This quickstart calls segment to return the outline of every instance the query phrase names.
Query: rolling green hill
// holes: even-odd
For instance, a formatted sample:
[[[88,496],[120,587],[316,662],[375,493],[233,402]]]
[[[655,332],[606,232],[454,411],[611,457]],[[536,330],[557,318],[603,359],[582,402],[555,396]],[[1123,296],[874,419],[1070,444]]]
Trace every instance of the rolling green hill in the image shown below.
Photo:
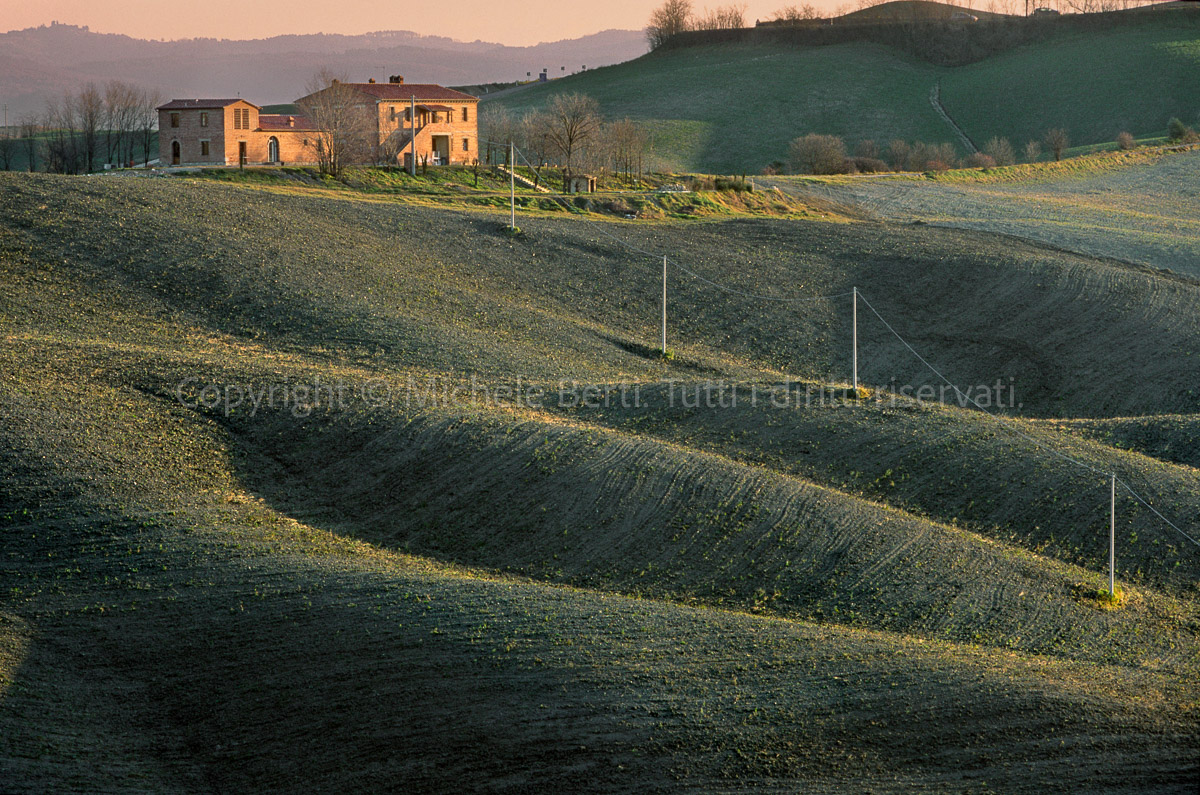
[[[553,94],[579,92],[596,98],[607,118],[630,118],[644,123],[652,133],[652,162],[662,169],[711,173],[759,173],[767,163],[785,158],[788,140],[809,132],[832,132],[848,135],[852,140],[901,138],[953,143],[955,136],[930,105],[927,97],[940,72],[936,67],[878,45],[856,44],[814,48],[799,48],[780,45],[716,45],[655,52],[631,62],[587,72],[523,90],[484,104],[499,103],[517,115],[543,104]]]
[[[867,138],[883,144],[895,138],[960,144],[956,134],[930,106],[930,93],[940,81],[942,103],[978,147],[994,135],[1009,137],[1018,148],[1053,127],[1065,127],[1076,145],[1112,141],[1123,129],[1138,135],[1160,133],[1172,115],[1196,124],[1200,117],[1200,83],[1194,80],[1200,43],[1200,13],[1180,12],[1153,18],[1132,17],[1123,27],[1082,33],[1064,33],[964,67],[939,67],[877,44],[840,44],[817,48],[775,43],[710,45],[663,50],[626,63],[557,80],[489,100],[519,114],[545,103],[553,94],[579,92],[595,97],[608,119],[632,118],[646,124],[653,136],[653,162],[666,169],[720,173],[760,172],[768,163],[786,158],[788,140],[811,132],[843,136],[851,146]]]
[[[1182,527],[1200,515],[1200,483],[1183,440],[1200,408],[1189,351],[1200,350],[1197,280],[976,231],[862,221],[743,218],[667,223],[527,214],[513,237],[497,213],[421,206],[375,194],[200,180],[0,175],[0,529],[0,760],[9,790],[235,791],[334,788],[481,791],[1045,791],[1048,782],[1079,791],[1180,792],[1194,781],[1200,647],[1200,553],[1124,494],[1118,508],[1120,605],[1106,603],[1106,491],[1102,476],[1070,467],[1045,445],[1122,478]],[[1022,406],[1015,436],[976,410],[845,396],[853,286],[948,376],[964,384],[1011,383]],[[930,385],[935,379],[860,306],[860,371],[866,384]],[[669,278],[671,359],[655,356],[661,263],[631,250],[662,251],[733,294],[675,268]],[[746,401],[790,381],[793,393],[820,387],[843,399],[805,407]],[[713,384],[738,382],[739,405],[710,409],[670,397]],[[587,385],[609,405],[584,408],[559,399]],[[1132,415],[1174,419],[1140,442]],[[751,297],[841,296],[802,305]],[[619,384],[645,401],[622,406]]]
[[[1114,30],[1066,36],[1002,54],[985,61],[951,70],[942,78],[942,102],[953,118],[980,144],[993,136],[1006,136],[1018,145],[1029,140],[1040,140],[1051,127],[1065,127],[1075,145],[1112,141],[1123,130],[1138,136],[1163,133],[1170,118],[1186,119],[1191,126],[1200,122],[1200,85],[1195,78],[1200,66],[1200,13],[1173,13],[1169,22],[1154,21]]]

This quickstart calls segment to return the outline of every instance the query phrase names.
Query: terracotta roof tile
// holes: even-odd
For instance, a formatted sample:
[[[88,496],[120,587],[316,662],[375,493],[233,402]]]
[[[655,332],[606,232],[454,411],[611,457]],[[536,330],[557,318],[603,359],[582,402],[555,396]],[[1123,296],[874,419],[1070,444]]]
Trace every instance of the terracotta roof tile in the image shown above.
[[[425,84],[359,83],[346,83],[345,85],[377,98],[387,100],[408,100],[415,96],[417,101],[444,100],[476,100],[477,98],[465,93],[434,84]]]
[[[258,118],[259,129],[265,131],[311,131],[315,129],[310,119],[302,115],[288,114],[260,114]],[[294,126],[288,123],[289,118],[294,120]]]

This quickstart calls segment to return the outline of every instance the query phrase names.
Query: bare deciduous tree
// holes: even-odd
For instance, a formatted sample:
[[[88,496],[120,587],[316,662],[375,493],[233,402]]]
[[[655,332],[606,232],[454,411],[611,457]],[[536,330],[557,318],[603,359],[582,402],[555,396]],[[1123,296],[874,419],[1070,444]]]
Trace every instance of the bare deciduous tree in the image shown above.
[[[862,158],[878,159],[880,155],[879,148],[873,139],[865,139],[858,142],[855,148],[855,156]]]
[[[41,126],[36,116],[31,114],[23,117],[20,123],[20,137],[24,146],[28,171],[32,172],[36,170],[38,161],[38,154],[41,147],[40,140],[38,136],[41,131]]]
[[[1023,155],[1026,162],[1035,162],[1040,159],[1042,151],[1041,143],[1032,139],[1025,146],[1023,150]]]
[[[1056,161],[1061,160],[1063,151],[1070,146],[1069,136],[1066,130],[1062,128],[1055,128],[1048,131],[1045,138],[1046,145],[1050,150]]]
[[[47,170],[54,173],[77,174],[82,165],[77,104],[76,97],[68,91],[58,101],[48,100],[44,125],[47,131],[47,136],[45,144]]]
[[[909,162],[912,148],[908,142],[901,139],[894,139],[888,145],[886,153],[886,159],[893,169],[898,171],[907,170],[909,166]]]
[[[819,19],[820,15],[817,9],[808,3],[799,6],[795,5],[791,5],[780,9],[772,16],[772,20],[792,24],[798,24],[805,21]]]
[[[106,142],[106,161],[111,164],[121,166],[133,160],[133,141],[138,119],[139,90],[136,86],[119,81],[113,80],[105,84],[103,95],[104,105],[104,127],[107,133]]]
[[[520,142],[526,162],[534,171],[534,186],[540,186],[542,170],[548,161],[554,146],[549,135],[549,120],[545,114],[537,111],[531,111],[524,116],[519,123],[517,136]]]
[[[641,164],[650,138],[641,126],[627,118],[608,125],[603,136],[611,145],[611,155],[613,162],[613,172],[624,173],[627,178],[637,172],[640,178]]]
[[[509,153],[509,144],[518,140],[518,128],[519,122],[515,121],[507,109],[501,106],[488,105],[479,114],[479,133],[481,140],[486,141],[486,163],[501,162],[508,163]],[[494,162],[493,153],[498,154]],[[494,150],[504,150],[498,153]]]
[[[0,169],[7,171],[11,170],[13,165],[18,147],[18,143],[16,139],[8,135],[6,130],[4,135],[0,139]]]
[[[372,146],[369,140],[370,108],[364,104],[361,94],[328,70],[322,68],[306,85],[307,95],[298,103],[314,126],[314,148],[319,170],[322,174],[339,177],[346,166],[365,161]]]
[[[163,101],[162,95],[154,89],[143,89],[137,93],[136,114],[134,128],[137,132],[141,143],[143,154],[143,162],[148,169],[154,134],[158,123],[158,113],[157,108]]]
[[[1151,4],[1162,0],[1062,0],[1068,8],[1080,14],[1093,13],[1103,13],[1116,11]]]
[[[982,151],[993,160],[995,165],[1000,166],[1012,165],[1016,160],[1014,149],[1008,139],[1000,137],[993,137],[986,142]]]
[[[99,148],[99,139],[101,128],[105,115],[104,99],[99,89],[92,83],[88,83],[79,93],[76,103],[77,117],[82,137],[82,152],[83,168],[87,173],[95,170]]]
[[[549,142],[563,158],[564,174],[564,191],[569,190],[574,157],[591,142],[601,128],[602,123],[597,102],[586,95],[574,93],[566,95],[557,95],[550,102],[545,113],[547,121],[546,133]]]
[[[696,19],[692,27],[697,30],[714,30],[735,29],[745,27],[745,14],[747,6],[743,5],[737,5],[721,6],[708,11]]]
[[[948,143],[938,144],[921,144],[914,148],[914,155],[918,162],[918,167],[913,170],[944,171],[954,167],[958,159],[957,153],[953,145]]]
[[[998,165],[993,157],[983,152],[974,152],[964,159],[963,164],[968,168],[990,168]]]
[[[652,49],[656,49],[666,42],[670,37],[689,29],[691,21],[692,11],[690,0],[666,0],[663,5],[653,12],[645,32],[648,41]]]
[[[844,143],[840,137],[830,135],[811,134],[794,139],[789,146],[789,164],[793,171],[800,173],[821,174],[839,173],[845,170],[846,152]]]

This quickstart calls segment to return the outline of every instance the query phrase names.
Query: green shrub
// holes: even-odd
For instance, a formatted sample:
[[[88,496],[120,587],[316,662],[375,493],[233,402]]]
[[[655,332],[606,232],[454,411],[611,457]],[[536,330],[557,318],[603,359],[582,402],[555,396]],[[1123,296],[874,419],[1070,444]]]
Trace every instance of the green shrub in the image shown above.
[[[1169,141],[1174,142],[1182,140],[1187,132],[1187,126],[1177,117],[1169,120],[1167,127],[1167,137]]]
[[[750,187],[749,183],[745,180],[740,178],[722,177],[717,177],[714,181],[714,186],[717,191],[730,191],[734,192],[749,191]]]

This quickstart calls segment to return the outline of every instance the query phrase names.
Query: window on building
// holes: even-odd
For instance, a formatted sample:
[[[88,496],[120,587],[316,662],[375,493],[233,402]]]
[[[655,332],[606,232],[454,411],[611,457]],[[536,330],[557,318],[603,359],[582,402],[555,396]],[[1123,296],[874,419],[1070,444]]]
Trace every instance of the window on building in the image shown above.
[[[210,142],[207,140],[201,140],[200,143],[200,153],[202,157],[208,157],[210,153]]]
[[[180,125],[180,114],[174,112],[170,114],[170,126],[173,128],[178,128]]]
[[[468,122],[468,108],[463,106],[462,111],[462,122]]]
[[[207,127],[209,119],[209,114],[206,112],[200,112],[200,127]]]
[[[432,112],[432,123],[440,123],[440,114],[437,112]]]
[[[404,121],[407,123],[411,123],[412,119],[411,108],[405,109],[404,114]]]
[[[465,138],[462,141],[462,150],[465,152],[469,152],[469,139]]]
[[[390,106],[390,121],[394,122],[397,117],[397,112],[395,106]]]

